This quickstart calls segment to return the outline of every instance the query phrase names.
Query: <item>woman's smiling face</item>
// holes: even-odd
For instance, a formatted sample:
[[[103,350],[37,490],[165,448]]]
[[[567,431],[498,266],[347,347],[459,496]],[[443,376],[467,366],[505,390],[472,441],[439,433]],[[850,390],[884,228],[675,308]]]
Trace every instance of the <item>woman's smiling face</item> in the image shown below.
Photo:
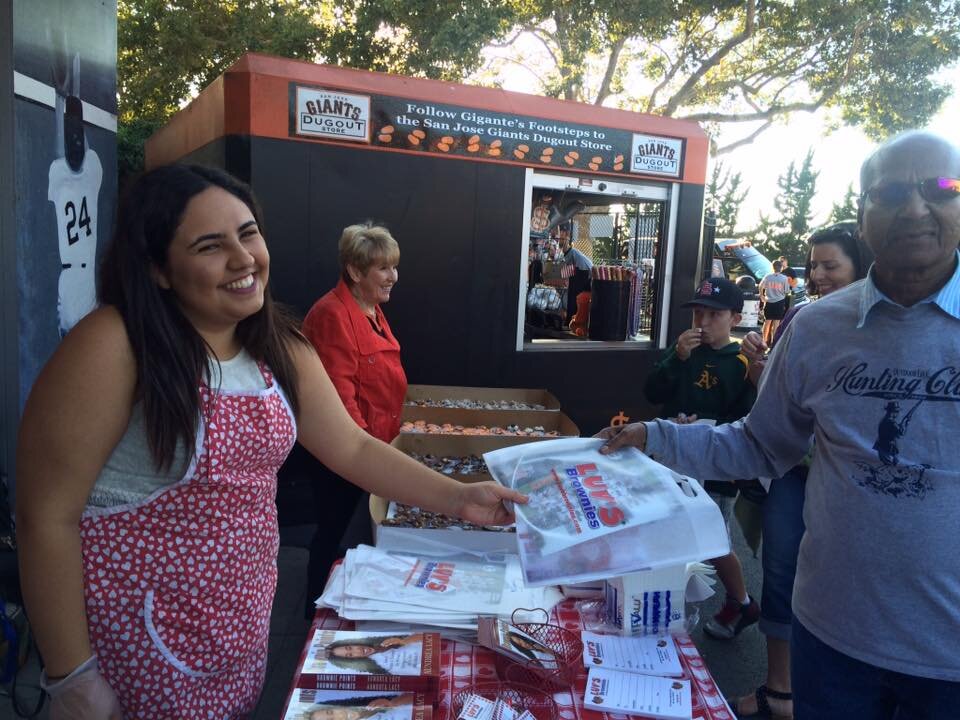
[[[375,652],[375,648],[371,646],[362,644],[353,644],[349,645],[342,645],[338,646],[332,650],[332,654],[337,657],[348,658],[358,658],[367,657],[371,655]]]
[[[831,242],[822,242],[813,245],[810,252],[810,274],[809,279],[815,287],[818,295],[825,296],[850,284],[856,279],[856,270],[851,259],[844,251],[839,244]]]
[[[376,258],[370,267],[363,274],[350,265],[349,271],[354,282],[352,290],[363,303],[372,306],[389,302],[392,288],[398,281],[398,264],[382,258]]]
[[[186,206],[180,223],[168,248],[166,265],[154,271],[159,286],[172,291],[182,312],[201,335],[206,338],[234,327],[237,323],[259,311],[263,305],[265,288],[269,277],[269,254],[251,209],[241,199],[218,187],[210,187],[194,196]]]

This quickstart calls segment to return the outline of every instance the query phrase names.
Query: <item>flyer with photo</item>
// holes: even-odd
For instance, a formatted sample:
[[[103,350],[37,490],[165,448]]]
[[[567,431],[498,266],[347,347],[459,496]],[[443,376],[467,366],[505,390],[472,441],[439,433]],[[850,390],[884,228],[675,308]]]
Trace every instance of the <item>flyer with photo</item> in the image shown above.
[[[435,678],[439,673],[440,636],[435,633],[421,633],[405,634],[315,629],[302,670],[303,675],[346,676],[419,676]]]
[[[432,720],[431,698],[423,693],[351,690],[344,691],[295,688],[282,720]]]
[[[478,643],[521,664],[534,666],[546,670],[555,670],[559,662],[556,652],[536,638],[503,618],[493,617],[480,617],[478,621]]]

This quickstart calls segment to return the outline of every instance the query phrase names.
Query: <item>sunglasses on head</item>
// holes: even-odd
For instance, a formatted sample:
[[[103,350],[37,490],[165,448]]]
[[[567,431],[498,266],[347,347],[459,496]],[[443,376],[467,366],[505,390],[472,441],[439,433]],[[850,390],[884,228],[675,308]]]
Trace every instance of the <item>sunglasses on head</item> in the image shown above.
[[[862,197],[868,197],[875,203],[889,207],[894,207],[905,204],[909,199],[915,187],[918,190],[920,197],[929,202],[937,204],[947,202],[960,196],[960,178],[934,177],[915,182],[892,182],[874,186],[863,193]]]

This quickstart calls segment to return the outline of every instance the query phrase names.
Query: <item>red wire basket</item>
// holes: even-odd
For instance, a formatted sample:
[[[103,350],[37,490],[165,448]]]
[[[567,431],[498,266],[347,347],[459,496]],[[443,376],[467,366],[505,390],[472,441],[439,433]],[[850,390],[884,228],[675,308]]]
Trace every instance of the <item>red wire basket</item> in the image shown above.
[[[451,705],[452,711],[451,720],[458,718],[470,696],[477,695],[491,701],[503,700],[519,713],[527,710],[538,720],[558,720],[559,712],[555,701],[549,693],[539,688],[517,683],[505,682],[489,682],[472,685],[458,691],[453,697]]]
[[[507,682],[551,688],[567,688],[572,685],[582,665],[583,646],[579,634],[550,623],[517,623],[510,619],[513,625],[550,649],[556,656],[556,667],[545,667],[535,662],[521,662],[500,654],[495,654],[495,665],[498,677]],[[542,611],[549,620],[546,610],[537,609]],[[516,612],[528,609],[520,607]]]

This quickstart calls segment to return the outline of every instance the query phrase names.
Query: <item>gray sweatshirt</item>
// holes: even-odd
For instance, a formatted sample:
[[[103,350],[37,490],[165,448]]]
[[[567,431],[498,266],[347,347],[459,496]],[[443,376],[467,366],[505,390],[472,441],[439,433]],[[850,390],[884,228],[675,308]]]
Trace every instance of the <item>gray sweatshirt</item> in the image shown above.
[[[761,476],[778,477],[803,458],[813,434],[817,444],[806,488],[805,533],[800,548],[793,600],[794,613],[805,627],[828,646],[863,662],[906,674],[960,682],[960,451],[957,440],[960,429],[960,266],[946,286],[926,301],[905,309],[884,297],[870,278],[835,293],[798,314],[778,344],[765,371],[756,403],[746,419],[717,427],[648,422],[647,452],[660,462],[703,481]]]

